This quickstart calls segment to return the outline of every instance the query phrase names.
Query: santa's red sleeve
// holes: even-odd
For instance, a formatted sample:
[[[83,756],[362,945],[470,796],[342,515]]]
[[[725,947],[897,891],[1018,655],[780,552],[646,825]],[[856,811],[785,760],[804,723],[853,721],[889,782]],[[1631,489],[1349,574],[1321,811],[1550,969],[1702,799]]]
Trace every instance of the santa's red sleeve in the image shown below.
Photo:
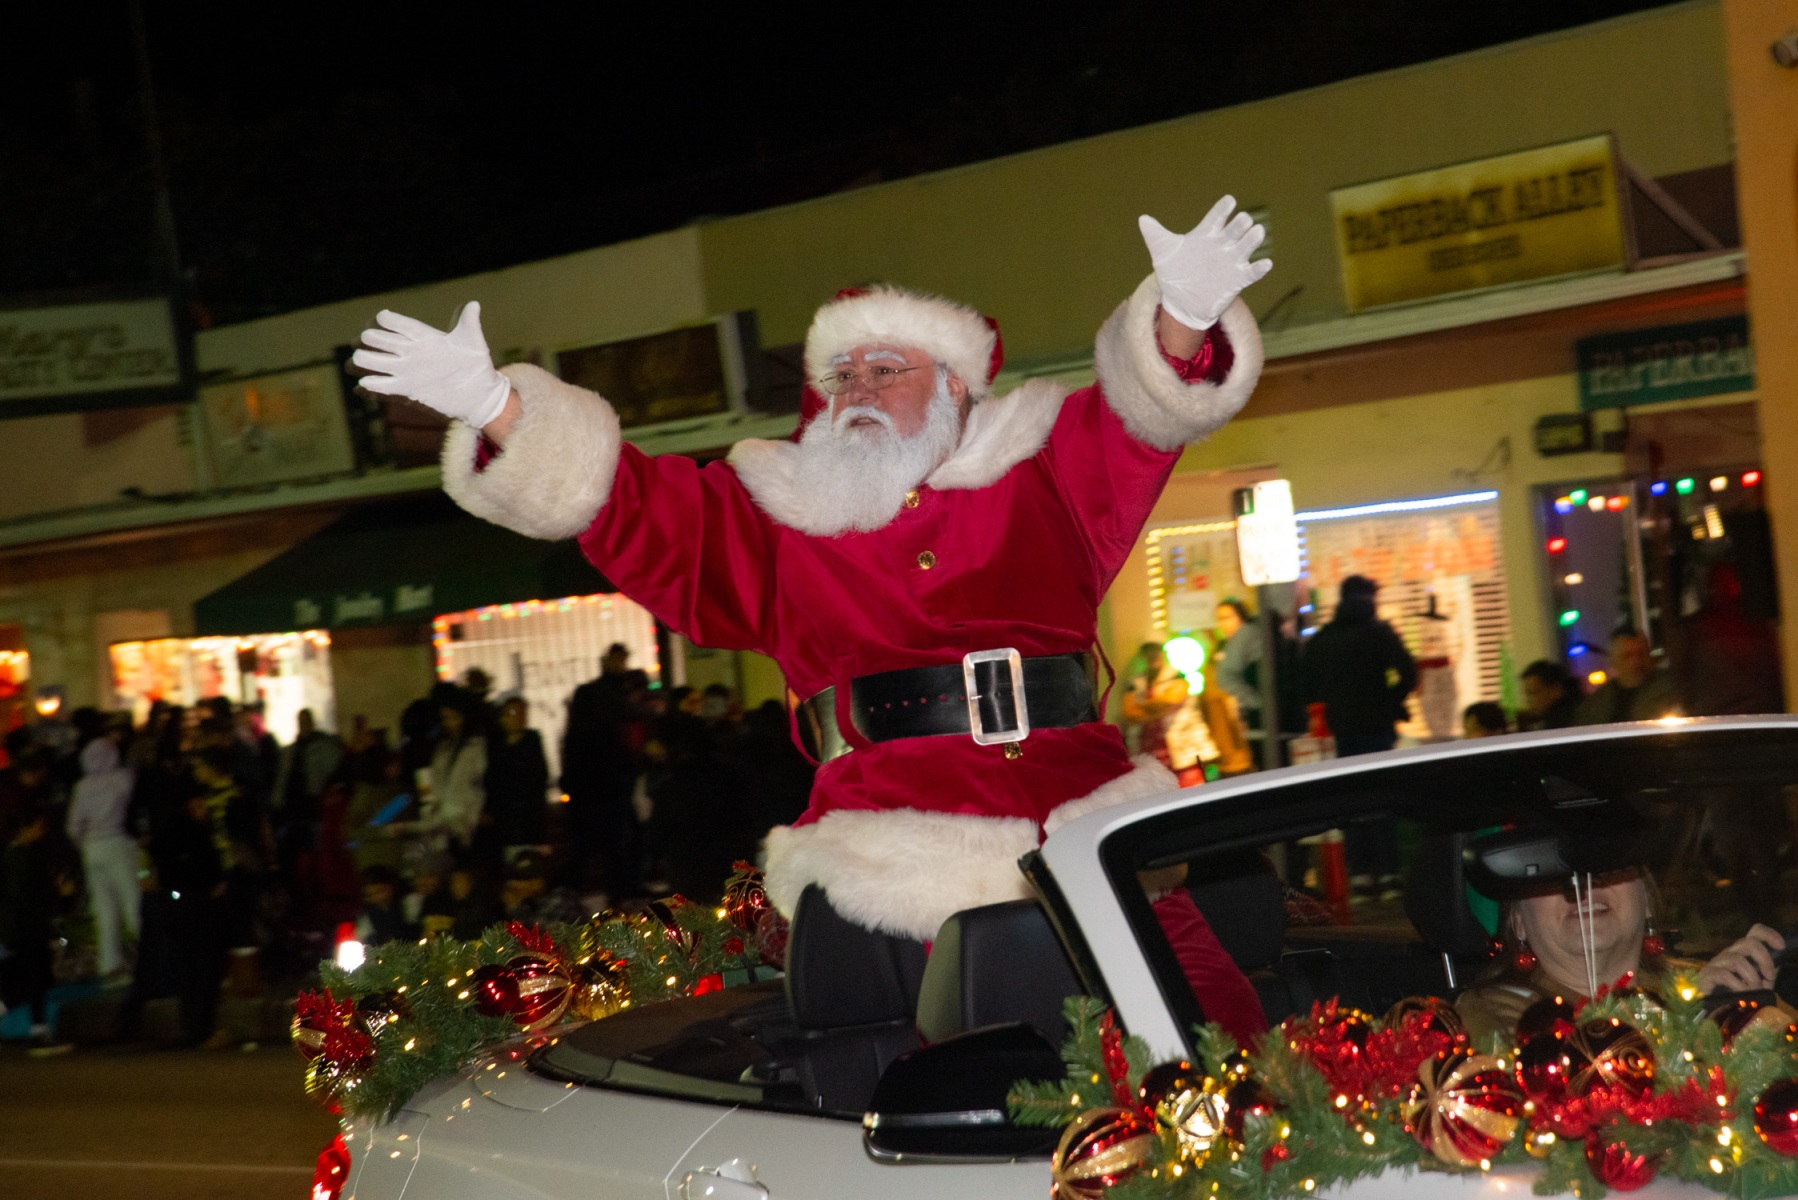
[[[1152,907],[1206,1020],[1220,1024],[1241,1046],[1248,1046],[1268,1028],[1268,1021],[1253,986],[1231,958],[1183,886],[1155,901]]]
[[[445,490],[468,512],[528,536],[552,540],[577,538],[585,555],[615,586],[668,625],[701,644],[722,649],[761,649],[773,559],[765,545],[769,525],[729,469],[673,455],[650,457],[623,440],[616,412],[599,396],[525,363],[503,369],[520,395],[524,409],[501,451],[471,427],[453,422],[445,439],[442,463]]]
[[[1160,290],[1152,275],[1102,326],[1095,343],[1095,384],[1066,397],[1046,445],[1046,460],[1065,502],[1071,506],[1087,538],[1100,588],[1107,587],[1133,548],[1183,448],[1215,432],[1242,408],[1257,383],[1264,358],[1259,333],[1248,307],[1237,299],[1211,329],[1192,358],[1176,358],[1163,349],[1158,334]]]

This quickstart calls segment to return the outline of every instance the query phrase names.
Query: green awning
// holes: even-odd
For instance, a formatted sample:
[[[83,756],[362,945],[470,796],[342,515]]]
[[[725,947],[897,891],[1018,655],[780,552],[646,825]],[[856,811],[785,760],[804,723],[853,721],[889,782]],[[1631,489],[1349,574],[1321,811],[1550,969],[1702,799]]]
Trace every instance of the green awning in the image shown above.
[[[552,543],[531,539],[467,515],[440,492],[359,507],[255,570],[195,603],[195,628],[198,635],[246,635],[308,629],[328,629],[430,619],[434,615],[496,604],[616,591],[568,541]]]

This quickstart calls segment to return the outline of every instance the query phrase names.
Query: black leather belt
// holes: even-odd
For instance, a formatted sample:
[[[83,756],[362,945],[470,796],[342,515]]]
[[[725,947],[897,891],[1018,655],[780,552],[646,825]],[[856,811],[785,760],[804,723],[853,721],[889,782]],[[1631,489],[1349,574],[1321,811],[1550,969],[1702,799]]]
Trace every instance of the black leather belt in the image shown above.
[[[985,745],[1023,741],[1032,729],[1069,727],[1097,720],[1092,656],[1084,653],[1023,657],[1008,649],[970,653],[959,663],[896,670],[857,677],[850,684],[850,724],[870,743],[909,737],[961,735]],[[819,762],[827,762],[854,749],[838,730],[837,687],[822,690],[799,704],[796,715],[803,747]]]

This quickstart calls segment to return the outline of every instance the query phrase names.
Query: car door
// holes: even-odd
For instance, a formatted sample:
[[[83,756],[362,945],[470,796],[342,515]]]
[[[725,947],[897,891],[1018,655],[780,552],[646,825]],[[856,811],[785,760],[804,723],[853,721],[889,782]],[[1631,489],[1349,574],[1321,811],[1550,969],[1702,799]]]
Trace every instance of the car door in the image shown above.
[[[853,1119],[760,1110],[735,1108],[698,1140],[669,1178],[669,1200],[869,1200],[1039,1200],[1048,1195],[1051,1182],[1048,1162],[878,1163],[864,1149],[862,1124]]]

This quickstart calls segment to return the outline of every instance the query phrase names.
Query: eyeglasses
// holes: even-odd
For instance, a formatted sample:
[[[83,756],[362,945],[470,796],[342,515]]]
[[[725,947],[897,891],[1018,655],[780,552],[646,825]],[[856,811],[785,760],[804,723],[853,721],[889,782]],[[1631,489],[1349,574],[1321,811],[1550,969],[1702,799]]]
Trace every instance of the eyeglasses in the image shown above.
[[[820,377],[817,382],[830,395],[840,395],[851,389],[860,378],[870,390],[879,391],[887,389],[895,383],[900,375],[924,368],[920,367],[895,368],[883,365],[875,365],[864,374],[846,368]]]

